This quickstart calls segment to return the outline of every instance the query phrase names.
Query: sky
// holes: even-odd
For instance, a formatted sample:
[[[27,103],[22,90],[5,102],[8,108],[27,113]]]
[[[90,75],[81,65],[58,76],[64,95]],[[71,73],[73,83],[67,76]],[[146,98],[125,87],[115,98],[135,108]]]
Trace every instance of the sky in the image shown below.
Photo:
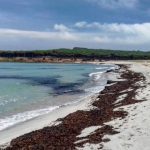
[[[43,49],[66,48],[80,47],[95,48],[115,49],[126,50],[150,50],[150,0],[0,0],[0,50],[28,50]]]

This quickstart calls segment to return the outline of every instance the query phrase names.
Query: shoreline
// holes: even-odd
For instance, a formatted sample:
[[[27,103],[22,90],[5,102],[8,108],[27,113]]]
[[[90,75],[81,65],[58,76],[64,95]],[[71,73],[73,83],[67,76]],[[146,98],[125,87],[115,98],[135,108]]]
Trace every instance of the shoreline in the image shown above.
[[[31,132],[31,131],[40,129],[46,126],[49,126],[50,123],[55,124],[55,120],[58,118],[60,118],[64,117],[70,113],[74,112],[75,111],[80,110],[87,109],[91,101],[95,98],[97,94],[94,92],[89,95],[85,97],[85,96],[74,102],[66,105],[62,105],[62,106],[47,114],[30,119],[24,122],[19,123],[14,126],[9,127],[1,131],[0,132],[0,144],[1,146],[0,147],[4,147],[2,146],[6,144],[4,143],[8,143],[13,139],[24,134]],[[104,76],[108,74],[107,71],[102,74],[104,74],[103,76]],[[115,65],[111,65],[110,69],[115,67]],[[87,63],[94,64],[95,64],[95,62],[89,62]],[[40,119],[41,120],[43,120],[39,122],[41,123],[38,123]],[[105,85],[102,90],[104,89],[106,85]],[[105,76],[106,82],[107,80]]]
[[[34,58],[26,57],[18,57],[10,58],[4,57],[0,57],[0,64],[1,62],[20,63],[92,63],[101,62],[97,59],[93,60],[95,61],[91,60],[85,60],[81,58],[75,58],[77,59],[69,58],[61,58],[53,57],[55,58],[51,57],[53,58],[49,57],[32,57]]]
[[[12,147],[10,147],[7,149],[27,148],[28,146],[34,148],[40,146],[46,146],[40,137],[42,137],[43,133],[43,131],[46,135],[42,138],[47,138],[49,131],[52,135],[48,137],[51,142],[49,146],[53,146],[50,148],[60,148],[60,146],[64,146],[62,147],[67,148],[75,149],[77,146],[80,150],[80,147],[84,145],[87,141],[92,144],[100,143],[105,141],[106,142],[110,140],[108,139],[102,140],[103,136],[106,134],[117,134],[118,132],[114,130],[111,126],[104,125],[104,123],[112,120],[113,115],[113,119],[118,117],[123,119],[127,116],[127,112],[121,111],[113,112],[114,107],[114,103],[117,99],[118,95],[123,95],[119,93],[114,91],[114,89],[121,91],[131,88],[131,85],[140,80],[144,80],[144,76],[143,78],[140,74],[130,71],[126,69],[128,68],[121,66],[121,69],[119,69],[119,71],[123,68],[127,71],[121,72],[121,78],[126,78],[127,80],[120,79],[115,81],[114,82],[112,78],[112,85],[108,86],[106,86],[104,90],[100,93],[98,97],[94,97],[100,100],[93,100],[93,103],[90,104],[97,108],[95,109],[87,110],[81,109],[81,110],[74,113],[70,114],[66,117],[62,119],[57,120],[63,122],[59,124],[54,126],[46,127],[43,129],[26,134],[12,141],[11,144]],[[101,137],[97,142],[96,134],[90,135],[89,134],[86,138],[81,136],[83,138],[77,138],[81,133],[84,129],[89,127],[91,126],[99,126],[98,131],[93,130]],[[128,99],[134,96],[135,96],[135,91],[141,86],[137,87],[137,85],[134,90],[124,92],[123,94],[126,94],[125,93],[129,95]],[[126,105],[133,104],[138,102],[140,101],[130,101],[132,100],[127,101],[127,98],[125,98],[124,103],[121,104],[117,107],[121,107],[121,105]],[[113,99],[110,104],[107,102],[104,102],[109,98],[113,98]],[[65,138],[66,134],[67,134],[67,137],[71,135],[70,142]],[[63,139],[61,139],[60,138],[62,138],[62,133],[60,132],[59,134],[59,129],[64,131]],[[59,140],[58,145],[54,145],[54,138],[56,142],[59,139]],[[74,120],[74,118],[78,124],[74,125],[74,121],[73,122],[70,120]],[[33,139],[37,139],[35,140],[39,143],[33,144],[32,143],[32,139],[33,143],[35,142]],[[63,145],[61,145],[63,140],[68,141],[67,142],[67,144],[63,142]],[[28,141],[27,139],[31,139],[29,146],[28,143],[27,145]],[[66,130],[67,131],[69,128],[68,135],[64,130]],[[19,142],[19,146],[21,147],[15,147],[17,146],[17,142]],[[82,122],[80,121],[85,119],[86,117],[86,120]],[[89,140],[85,140],[88,136]],[[77,128],[73,129],[75,128],[72,129],[73,126]],[[104,117],[105,114],[108,118]],[[112,91],[109,94],[108,91]],[[101,109],[105,111],[101,112]],[[100,120],[98,116],[102,116],[100,118]],[[102,147],[101,143],[99,146]],[[100,101],[101,97],[103,99]],[[100,110],[97,110],[98,107]],[[54,130],[57,128],[57,131]],[[69,131],[71,131],[70,135]],[[71,143],[69,145],[68,142]],[[107,132],[108,130],[108,133],[104,133]],[[48,148],[49,150],[49,147],[45,147]],[[112,94],[113,92],[114,96]],[[125,85],[127,84],[128,86]],[[97,119],[94,118],[96,117]],[[56,135],[57,132],[57,137]]]
[[[149,90],[150,92],[150,63],[145,61],[132,62],[122,61],[108,61],[103,64],[110,64],[114,65],[116,64],[126,66],[128,66],[128,70],[132,72],[131,74],[137,73],[141,76],[142,74],[142,79],[134,84],[138,89],[135,88],[133,99],[136,103],[120,106],[114,107],[114,111],[119,111],[127,112],[126,116],[122,118],[113,118],[112,120],[107,122],[102,125],[91,126],[84,129],[80,132],[81,133],[75,137],[79,139],[72,144],[75,145],[81,145],[78,147],[74,147],[79,150],[101,149],[106,150],[106,149],[113,150],[120,149],[137,150],[141,150],[144,146],[144,150],[149,150],[150,144],[150,131],[149,126],[150,122],[149,118],[150,102],[148,101],[150,97]],[[11,136],[4,133],[0,139],[4,141],[14,139],[13,142],[17,139],[21,139],[22,140],[32,134],[37,133],[35,132],[41,133],[43,127],[47,128],[55,126],[59,126],[62,121],[58,120],[56,121],[57,118],[63,118],[72,114],[76,111],[80,110],[81,111],[90,111],[90,108],[93,109],[91,106],[94,102],[98,100],[100,95],[103,95],[105,100],[106,95],[100,93],[95,95],[90,99],[88,99],[72,106],[68,106],[64,108],[61,108],[62,112],[56,110],[57,116],[55,112],[54,114],[45,116],[44,121],[42,122],[44,126],[40,126],[40,123],[35,124],[35,122],[25,124],[27,125],[22,125],[19,129],[17,126],[15,130],[10,130]],[[112,86],[121,81],[126,81],[121,77],[120,77],[123,72],[123,69],[116,70],[118,71],[108,73],[111,80],[108,80],[108,84],[105,88]],[[116,102],[123,101],[127,101],[127,93],[130,95],[133,91],[133,87],[128,89],[120,92],[121,95],[116,98]],[[8,149],[16,150],[15,144],[11,147],[6,148],[9,143],[5,144],[0,144],[0,149],[5,149],[10,150]],[[30,149],[39,148],[43,149],[44,145],[42,142],[42,144],[30,145]],[[29,129],[31,125],[35,127],[38,125],[40,130],[33,128],[29,134]],[[110,134],[104,134],[104,132],[100,132],[102,128],[111,132]],[[96,137],[95,134],[103,135],[102,141],[97,140],[100,136]],[[90,139],[93,138],[97,141],[92,142],[86,139]],[[24,133],[19,133],[18,130],[27,131]],[[41,122],[42,117],[35,121]],[[112,92],[108,93],[112,96]],[[22,142],[18,140],[17,142],[19,143]],[[107,92],[112,89],[107,88],[109,89]],[[104,126],[109,128],[103,128]],[[18,138],[16,137],[18,133]],[[58,145],[62,147],[63,145]],[[98,129],[98,134],[97,132]],[[2,142],[5,143],[7,142]]]

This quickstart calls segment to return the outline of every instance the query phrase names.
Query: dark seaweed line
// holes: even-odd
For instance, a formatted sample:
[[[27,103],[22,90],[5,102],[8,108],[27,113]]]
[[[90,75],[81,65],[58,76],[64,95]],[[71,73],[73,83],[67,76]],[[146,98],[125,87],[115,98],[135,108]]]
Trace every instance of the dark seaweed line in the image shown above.
[[[122,106],[129,105],[141,102],[143,102],[135,99],[136,90],[141,86],[134,84],[140,81],[144,81],[145,79],[142,74],[129,71],[127,67],[123,65],[119,66],[124,69],[120,77],[127,80],[118,81],[114,84],[110,86],[106,86],[106,88],[101,92],[97,98],[98,100],[94,101],[92,105],[98,107],[89,111],[77,111],[69,115],[64,118],[58,120],[63,122],[61,124],[54,126],[48,127],[26,134],[11,141],[10,146],[5,150],[74,150],[78,147],[83,147],[84,143],[101,144],[101,148],[103,148],[102,142],[107,142],[111,139],[103,139],[104,135],[111,135],[120,133],[111,126],[103,124],[117,118],[123,119],[129,114],[123,110],[114,111],[114,109]],[[93,133],[83,138],[76,137],[82,132],[83,128],[84,129],[91,126],[102,126],[102,128],[98,129]],[[123,100],[121,102],[115,103],[118,97],[123,94],[127,94],[127,97]],[[88,139],[83,142],[74,144],[76,142],[84,139]],[[134,89],[131,91],[127,91],[129,88]],[[124,93],[121,92],[126,90]]]

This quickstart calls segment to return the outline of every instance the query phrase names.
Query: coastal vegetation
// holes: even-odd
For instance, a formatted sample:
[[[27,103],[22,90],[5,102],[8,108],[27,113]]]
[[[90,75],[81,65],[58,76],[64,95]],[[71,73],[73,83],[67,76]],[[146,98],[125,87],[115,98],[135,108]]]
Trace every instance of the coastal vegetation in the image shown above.
[[[39,50],[27,51],[23,50],[13,51],[0,51],[0,57],[3,58],[12,58],[12,59],[17,57],[26,58],[48,58],[66,58],[73,59],[92,60],[96,60],[94,59],[101,60],[133,60],[146,59],[150,59],[150,51],[138,51],[140,50],[132,51],[118,50],[100,49],[91,49],[75,47],[76,48],[70,49],[63,48],[61,49],[43,50]]]

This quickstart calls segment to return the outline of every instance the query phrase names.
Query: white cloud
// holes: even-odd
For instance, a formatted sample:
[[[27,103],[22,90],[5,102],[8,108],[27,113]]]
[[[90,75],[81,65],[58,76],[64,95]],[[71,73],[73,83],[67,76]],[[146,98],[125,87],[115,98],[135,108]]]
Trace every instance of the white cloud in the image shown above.
[[[84,21],[84,25],[82,22],[77,22],[74,26],[77,28],[81,28],[87,30],[96,30],[95,32],[97,31],[102,34],[103,32],[106,35],[114,35],[115,33],[116,37],[118,35],[123,36],[127,35],[125,36],[131,36],[144,35],[146,39],[147,35],[149,38],[150,32],[150,23],[133,24],[126,24],[120,23],[122,24],[116,23],[107,24],[103,24],[96,22],[89,23],[85,22]],[[83,24],[81,26],[80,24],[81,24]]]
[[[0,29],[0,49],[45,49],[63,47],[67,46],[67,44],[65,45],[63,44],[66,43],[71,43],[76,41],[78,37],[74,34],[69,32],[63,32],[59,31],[55,32],[48,32],[30,31],[19,30],[9,29]],[[71,44],[68,44],[69,45]]]
[[[62,24],[55,24],[54,26],[54,30],[62,32],[67,32],[72,30],[66,26]]]
[[[87,26],[87,22],[83,21],[75,23],[75,27],[81,28],[85,28],[83,27]]]
[[[89,2],[98,4],[100,6],[107,8],[112,8],[110,9],[119,8],[135,8],[137,6],[138,2],[138,0],[85,0]]]
[[[68,27],[64,25],[54,25],[54,29],[57,31],[49,32],[27,31],[18,30],[10,29],[0,29],[0,49],[45,49],[52,48],[71,47],[78,46],[96,48],[100,48],[123,49],[145,49],[149,50],[150,44],[150,23],[134,24],[120,24],[116,23],[108,24],[102,24],[98,22],[88,23],[84,21],[82,22],[78,22],[71,26],[72,31],[71,29],[70,31],[70,27]]]
[[[34,38],[39,39],[56,40],[58,39],[65,40],[76,40],[76,37],[72,34],[68,32],[47,32],[31,31],[18,30],[12,29],[0,29],[0,38],[5,37],[9,37],[20,38],[18,37],[27,38],[32,38],[30,39]]]
[[[92,29],[98,29],[98,30],[94,32],[97,33],[93,39],[96,42],[103,43],[114,44],[118,45],[117,44],[125,45],[129,47],[135,46],[138,48],[139,45],[143,45],[146,44],[150,45],[149,43],[150,39],[150,23],[134,24],[119,24],[115,23],[111,24],[107,24],[93,23],[89,24],[87,23],[84,27],[88,29],[94,28]],[[83,29],[83,26],[82,27]]]

